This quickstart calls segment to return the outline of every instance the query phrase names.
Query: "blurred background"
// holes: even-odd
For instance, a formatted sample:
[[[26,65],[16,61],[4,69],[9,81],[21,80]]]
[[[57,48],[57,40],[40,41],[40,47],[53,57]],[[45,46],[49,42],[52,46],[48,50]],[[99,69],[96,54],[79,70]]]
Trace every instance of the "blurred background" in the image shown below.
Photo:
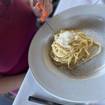
[[[7,94],[0,94],[0,105],[12,105],[13,102],[15,98],[15,96],[10,93],[5,93]],[[58,4],[60,0],[53,0],[53,4],[54,8],[52,14],[48,17],[52,17],[54,12],[55,11]],[[43,25],[38,22],[37,23],[36,22],[38,29],[41,25]]]

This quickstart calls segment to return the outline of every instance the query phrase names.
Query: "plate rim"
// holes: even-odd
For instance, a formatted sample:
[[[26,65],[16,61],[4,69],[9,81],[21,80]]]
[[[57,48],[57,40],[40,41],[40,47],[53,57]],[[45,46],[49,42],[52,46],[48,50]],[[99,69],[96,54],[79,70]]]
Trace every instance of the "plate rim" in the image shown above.
[[[56,98],[67,102],[71,102],[82,103],[86,103],[86,101],[75,101],[63,98],[63,97],[53,94],[53,93],[44,87],[43,88],[42,84],[40,80],[39,81],[36,75],[35,77],[35,74],[33,70],[32,71],[32,67],[30,63],[30,52],[31,46],[29,49],[28,61],[29,59],[29,66],[31,69],[33,76],[37,81],[38,85],[45,91],[52,96]],[[66,12],[67,12],[72,9],[84,7],[90,7],[94,5],[81,5],[83,6],[79,6],[71,8],[55,16],[54,17],[54,18]],[[95,5],[95,7],[99,7],[97,8],[104,7],[105,9],[105,5],[101,6],[99,5]],[[33,40],[31,43],[32,45]],[[92,101],[95,102],[97,101]],[[50,19],[49,20],[50,22]],[[43,26],[42,25],[42,27],[43,27]],[[40,30],[39,29],[39,31],[40,31]],[[33,37],[33,39],[34,39],[34,38]]]

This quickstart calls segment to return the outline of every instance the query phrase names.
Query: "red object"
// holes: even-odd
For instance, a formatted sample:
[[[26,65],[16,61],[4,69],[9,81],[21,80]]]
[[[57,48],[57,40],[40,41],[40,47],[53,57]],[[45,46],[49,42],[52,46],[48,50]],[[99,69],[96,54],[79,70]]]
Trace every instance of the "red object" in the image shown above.
[[[12,75],[21,73],[27,70],[28,66],[28,52],[30,43],[36,31],[35,21],[35,17],[30,7],[29,8],[29,4],[24,1],[26,0],[12,0],[11,1],[12,2],[9,4],[5,1],[9,1],[11,0],[1,0],[0,1],[0,74],[8,75]]]
[[[38,2],[37,2],[35,6],[38,10],[43,10],[44,9],[44,5],[42,3]]]
[[[48,13],[45,11],[43,11],[42,14],[41,18],[40,16],[40,21],[42,22],[46,22],[45,21],[48,16]]]
[[[37,10],[38,8],[39,12],[40,10],[42,14],[41,15],[40,20],[41,22],[45,22],[47,17],[48,17],[48,13],[45,9],[44,5],[40,2],[37,2],[35,6]]]

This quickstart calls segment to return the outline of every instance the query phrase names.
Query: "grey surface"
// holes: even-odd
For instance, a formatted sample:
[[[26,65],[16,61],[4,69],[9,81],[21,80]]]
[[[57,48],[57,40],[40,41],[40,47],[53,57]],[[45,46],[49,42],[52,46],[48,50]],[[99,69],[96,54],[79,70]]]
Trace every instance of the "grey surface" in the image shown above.
[[[6,96],[2,95],[0,95],[0,105],[12,105],[13,101],[12,99]]]

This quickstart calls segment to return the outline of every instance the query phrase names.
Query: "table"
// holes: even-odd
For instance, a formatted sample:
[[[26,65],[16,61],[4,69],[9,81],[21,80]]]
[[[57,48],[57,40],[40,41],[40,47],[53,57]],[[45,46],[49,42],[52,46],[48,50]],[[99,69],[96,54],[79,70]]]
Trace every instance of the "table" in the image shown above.
[[[35,94],[36,96],[40,96],[46,98],[48,98],[55,101],[58,101],[63,102],[61,101],[56,99],[48,94],[42,89],[41,88],[38,84],[34,77],[33,76],[30,69],[29,69],[25,77],[18,93],[13,103],[13,105],[42,105],[40,104],[39,104],[35,103],[37,104],[28,101],[28,97]],[[90,0],[60,0],[59,4],[55,12],[55,15],[63,11],[68,9],[69,8],[74,7],[78,5],[88,4]],[[102,4],[103,3],[99,0],[98,4]],[[104,101],[103,103],[99,104],[101,105],[105,105]],[[69,103],[69,105],[74,105],[73,103]],[[64,101],[63,103],[65,103]],[[98,103],[97,105],[99,105]]]

